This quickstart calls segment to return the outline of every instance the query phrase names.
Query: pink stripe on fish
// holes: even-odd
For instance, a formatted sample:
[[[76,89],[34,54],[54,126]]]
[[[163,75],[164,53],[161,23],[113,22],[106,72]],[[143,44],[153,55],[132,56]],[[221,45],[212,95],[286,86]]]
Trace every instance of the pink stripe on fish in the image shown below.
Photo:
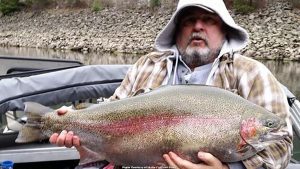
[[[164,113],[166,114],[159,114],[144,116],[132,117],[118,121],[115,121],[108,124],[102,125],[104,124],[93,124],[89,123],[89,124],[81,126],[84,128],[88,129],[92,129],[96,131],[100,131],[107,134],[120,136],[123,135],[137,134],[137,133],[156,130],[163,127],[174,126],[178,124],[185,123],[200,125],[212,123],[219,124],[226,122],[227,123],[229,119],[219,118],[205,118],[201,117],[189,116],[186,115],[180,116],[168,113]]]
[[[123,120],[117,121],[115,121],[109,124],[105,125],[98,125],[94,127],[105,133],[109,133],[115,135],[122,135],[135,134],[140,132],[151,131],[162,127],[173,126],[182,122],[186,117],[182,118],[184,117],[177,116],[170,114],[161,114],[157,115],[141,116],[135,117],[131,117]]]

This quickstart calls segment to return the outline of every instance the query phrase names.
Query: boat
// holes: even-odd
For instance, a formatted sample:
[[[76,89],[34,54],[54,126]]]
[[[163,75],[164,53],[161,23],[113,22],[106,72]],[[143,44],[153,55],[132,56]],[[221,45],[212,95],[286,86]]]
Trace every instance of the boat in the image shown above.
[[[58,147],[50,144],[47,141],[38,143],[22,144],[17,144],[13,141],[16,139],[19,130],[26,121],[26,116],[24,116],[24,102],[28,101],[37,102],[46,106],[57,107],[64,105],[75,105],[84,102],[101,102],[103,98],[107,98],[112,95],[115,90],[120,84],[131,65],[85,65],[77,61],[65,60],[25,58],[0,56],[0,63],[6,66],[0,66],[0,125],[0,162],[6,160],[11,160],[17,165],[21,166],[27,164],[56,162],[59,161],[68,166],[61,166],[61,168],[73,168],[77,165],[79,158],[78,152],[73,148]],[[287,98],[290,105],[294,131],[295,135],[293,157],[288,168],[293,169],[300,168],[300,103],[292,93],[284,86],[283,87],[287,94]]]

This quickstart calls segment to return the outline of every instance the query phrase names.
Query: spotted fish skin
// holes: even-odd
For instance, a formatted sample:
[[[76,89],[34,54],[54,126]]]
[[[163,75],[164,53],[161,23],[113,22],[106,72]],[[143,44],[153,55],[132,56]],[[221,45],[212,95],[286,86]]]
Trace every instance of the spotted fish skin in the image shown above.
[[[16,142],[29,142],[46,138],[55,132],[60,132],[64,130],[72,131],[79,136],[82,145],[94,151],[98,154],[100,159],[105,159],[118,165],[129,166],[144,166],[165,165],[162,155],[171,151],[176,153],[183,158],[195,162],[199,162],[197,156],[197,151],[204,151],[209,152],[224,162],[236,162],[250,157],[265,147],[255,145],[266,145],[271,139],[282,139],[275,135],[271,134],[285,124],[280,118],[264,109],[228,91],[214,87],[195,85],[174,85],[172,86],[163,86],[149,92],[132,97],[116,101],[104,103],[86,109],[78,110],[59,116],[47,108],[35,103],[25,103],[28,114],[28,122],[20,132]],[[89,159],[84,159],[84,161],[89,161]]]

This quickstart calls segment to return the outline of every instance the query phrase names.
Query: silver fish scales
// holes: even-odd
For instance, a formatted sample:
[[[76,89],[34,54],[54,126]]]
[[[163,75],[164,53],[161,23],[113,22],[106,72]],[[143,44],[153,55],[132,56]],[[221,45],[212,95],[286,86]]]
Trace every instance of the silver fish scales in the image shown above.
[[[105,103],[88,108],[67,113],[63,116],[59,116],[51,110],[36,103],[26,103],[26,109],[28,113],[28,122],[20,132],[16,142],[29,142],[44,139],[48,137],[55,132],[60,132],[65,129],[71,131],[80,137],[81,144],[88,149],[95,151],[97,154],[97,160],[105,159],[112,162],[117,165],[128,166],[148,166],[165,165],[162,155],[171,151],[176,153],[183,158],[195,162],[199,162],[197,155],[197,151],[205,151],[211,153],[223,162],[233,162],[242,160],[250,157],[275,140],[281,139],[285,136],[276,134],[276,132],[284,123],[278,116],[228,91],[214,87],[195,85],[177,85],[173,86],[166,86],[160,87],[150,92],[133,97],[111,102]],[[87,156],[81,156],[81,163],[95,161]]]

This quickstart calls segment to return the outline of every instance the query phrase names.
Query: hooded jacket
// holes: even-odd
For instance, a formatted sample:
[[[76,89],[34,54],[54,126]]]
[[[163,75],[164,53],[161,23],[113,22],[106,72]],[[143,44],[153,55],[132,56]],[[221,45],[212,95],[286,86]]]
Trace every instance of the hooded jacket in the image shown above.
[[[236,24],[231,16],[228,11],[223,1],[224,0],[180,0],[176,10],[167,24],[163,29],[158,35],[155,41],[155,48],[159,51],[163,51],[168,50],[172,47],[175,42],[174,37],[176,26],[176,20],[178,16],[182,11],[188,7],[198,7],[213,13],[216,13],[222,20],[226,25],[228,29],[227,37],[228,45],[233,52],[239,51],[247,45],[248,39],[248,35],[246,30]]]
[[[180,13],[187,8],[194,7],[198,7],[213,13],[216,13],[222,20],[225,24],[227,29],[226,40],[217,58],[212,65],[212,70],[207,79],[208,80],[206,84],[211,84],[211,78],[215,72],[219,64],[220,59],[225,53],[229,53],[231,55],[236,52],[242,49],[247,45],[248,41],[248,34],[246,30],[236,24],[231,16],[228,11],[223,1],[224,0],[180,0],[177,6],[176,10],[167,24],[163,29],[158,35],[155,41],[155,47],[157,51],[172,51],[173,55],[168,57],[171,59],[176,60],[175,68],[175,72],[176,72],[179,56],[177,49],[174,49],[173,45],[175,44],[176,21]],[[168,77],[170,78],[173,66],[173,64],[169,63],[167,68],[168,70]]]
[[[178,50],[174,48],[174,37],[176,25],[175,22],[176,18],[181,11],[188,7],[195,6],[218,14],[228,27],[229,32],[227,33],[226,40],[218,56],[213,63],[211,71],[206,82],[206,84],[232,91],[244,98],[256,104],[261,106],[283,118],[287,124],[280,132],[290,133],[286,138],[271,145],[261,152],[250,158],[242,161],[246,168],[258,168],[262,167],[267,168],[285,168],[288,164],[291,156],[292,146],[292,128],[289,116],[289,108],[286,97],[280,84],[267,68],[262,64],[254,60],[238,54],[238,51],[246,46],[248,39],[248,35],[246,31],[235,23],[226,8],[222,0],[180,0],[177,8],[170,20],[164,28],[158,35],[155,41],[155,45],[156,51],[142,57],[131,67],[120,86],[116,90],[110,100],[120,99],[136,95],[142,91],[146,91],[150,88],[153,89],[162,85],[166,85],[171,77],[172,68],[176,70],[176,66],[178,62]]]

